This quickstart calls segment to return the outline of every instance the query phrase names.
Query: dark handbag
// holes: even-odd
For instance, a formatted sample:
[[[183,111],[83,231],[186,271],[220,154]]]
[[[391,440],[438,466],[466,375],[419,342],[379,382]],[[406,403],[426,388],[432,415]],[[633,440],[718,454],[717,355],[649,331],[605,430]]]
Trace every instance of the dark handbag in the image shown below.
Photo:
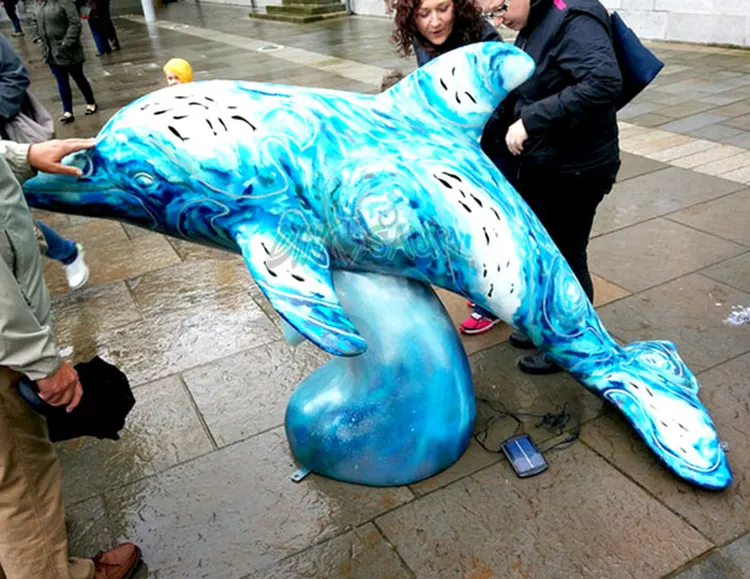
[[[136,402],[125,374],[116,367],[106,362],[97,356],[88,362],[80,363],[75,366],[83,389],[83,395],[80,403],[71,413],[67,413],[64,406],[51,406],[39,397],[37,384],[24,376],[17,384],[17,392],[35,411],[47,418],[50,441],[55,442],[87,436],[119,440],[119,432],[124,427],[126,418]]]
[[[652,82],[665,65],[649,49],[645,47],[635,33],[630,29],[616,11],[611,14],[611,24],[613,44],[620,68],[623,82],[621,95],[616,102],[616,109],[618,110],[625,106]]]

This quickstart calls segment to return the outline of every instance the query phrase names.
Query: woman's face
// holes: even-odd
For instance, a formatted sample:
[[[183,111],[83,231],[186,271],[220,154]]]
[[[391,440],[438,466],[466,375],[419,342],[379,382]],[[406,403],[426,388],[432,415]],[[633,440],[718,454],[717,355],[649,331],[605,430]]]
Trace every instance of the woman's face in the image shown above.
[[[526,25],[528,21],[530,9],[530,0],[504,0],[505,10],[498,20],[500,23],[513,30],[518,31],[522,30]]]
[[[166,80],[169,87],[181,84],[181,82],[179,78],[172,72],[168,70],[165,74],[166,76]]]
[[[422,0],[420,3],[415,15],[415,24],[418,31],[426,40],[436,46],[442,45],[451,35],[455,19],[454,7],[453,0]]]

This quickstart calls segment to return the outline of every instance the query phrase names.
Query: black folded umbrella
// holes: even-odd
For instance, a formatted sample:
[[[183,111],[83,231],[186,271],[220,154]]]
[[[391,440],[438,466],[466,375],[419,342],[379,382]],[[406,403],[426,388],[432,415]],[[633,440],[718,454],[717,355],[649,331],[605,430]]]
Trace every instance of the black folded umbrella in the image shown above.
[[[113,365],[106,362],[97,356],[88,362],[79,363],[75,366],[83,389],[83,395],[80,403],[71,413],[67,413],[64,406],[54,407],[43,401],[38,395],[38,385],[25,377],[19,381],[17,389],[22,398],[37,412],[47,417],[50,440],[55,442],[86,436],[119,440],[119,432],[124,426],[126,417],[136,403],[127,378],[123,372]]]

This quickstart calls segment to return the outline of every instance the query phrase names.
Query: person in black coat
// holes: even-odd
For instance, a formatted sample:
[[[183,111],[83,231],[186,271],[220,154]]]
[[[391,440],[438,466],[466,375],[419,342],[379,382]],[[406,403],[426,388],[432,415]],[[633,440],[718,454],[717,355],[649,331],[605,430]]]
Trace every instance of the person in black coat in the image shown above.
[[[537,66],[534,76],[508,96],[487,124],[482,137],[482,147],[532,208],[568,262],[589,298],[593,302],[593,286],[587,263],[587,247],[597,206],[613,186],[620,165],[615,106],[623,82],[611,39],[610,20],[606,9],[596,0],[502,0],[490,7],[497,23],[519,31],[516,44],[533,58]],[[461,326],[462,332],[475,334],[487,331],[497,323],[496,317],[476,307],[474,312]],[[523,371],[531,373],[550,373],[560,370],[546,355],[539,353],[521,359],[518,364]],[[533,344],[521,333],[513,333],[511,343],[520,348],[533,348]],[[453,39],[462,32],[457,19],[450,32]],[[399,27],[399,7],[410,0],[400,0],[396,5],[396,26]],[[432,58],[442,52],[431,47]],[[423,0],[421,7],[435,0]]]
[[[515,43],[535,60],[537,68],[533,77],[511,94],[484,132],[490,147],[500,155],[510,155],[517,160],[516,182],[519,192],[541,221],[569,264],[589,299],[593,302],[594,291],[587,261],[587,247],[597,207],[614,184],[620,163],[615,105],[622,89],[622,77],[612,42],[609,15],[598,0],[506,0],[500,7],[499,23],[520,31]],[[551,373],[561,370],[545,354],[539,353],[521,359],[518,366],[527,373]],[[511,344],[523,348],[533,348],[533,344],[520,333],[511,335]]]

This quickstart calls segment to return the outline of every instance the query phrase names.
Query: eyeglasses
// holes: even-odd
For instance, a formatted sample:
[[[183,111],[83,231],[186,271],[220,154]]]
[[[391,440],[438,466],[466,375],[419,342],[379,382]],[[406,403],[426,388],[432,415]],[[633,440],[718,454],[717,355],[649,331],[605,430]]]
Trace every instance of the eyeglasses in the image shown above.
[[[509,8],[511,0],[504,0],[504,2],[499,6],[491,11],[484,13],[484,16],[491,18],[499,17],[505,14]]]

